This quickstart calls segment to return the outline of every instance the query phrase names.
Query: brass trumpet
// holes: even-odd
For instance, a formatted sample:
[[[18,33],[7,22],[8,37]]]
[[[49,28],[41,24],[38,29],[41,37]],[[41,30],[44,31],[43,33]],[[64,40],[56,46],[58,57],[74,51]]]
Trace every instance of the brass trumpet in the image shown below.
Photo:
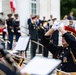
[[[11,55],[15,63],[19,66],[21,66],[23,64],[24,58],[21,56],[14,54]]]

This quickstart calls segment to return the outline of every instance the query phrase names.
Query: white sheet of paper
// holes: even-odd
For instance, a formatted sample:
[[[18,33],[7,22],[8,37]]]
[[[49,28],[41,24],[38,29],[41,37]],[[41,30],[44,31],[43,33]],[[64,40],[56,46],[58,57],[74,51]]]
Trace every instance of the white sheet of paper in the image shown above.
[[[26,50],[26,48],[28,44],[30,37],[31,36],[27,36],[23,37],[20,37],[14,50],[17,50],[22,51]]]
[[[41,57],[37,57],[37,56],[33,58],[21,71],[21,73],[24,73],[38,75],[47,75],[53,71],[61,62],[60,60],[52,59],[45,58]]]

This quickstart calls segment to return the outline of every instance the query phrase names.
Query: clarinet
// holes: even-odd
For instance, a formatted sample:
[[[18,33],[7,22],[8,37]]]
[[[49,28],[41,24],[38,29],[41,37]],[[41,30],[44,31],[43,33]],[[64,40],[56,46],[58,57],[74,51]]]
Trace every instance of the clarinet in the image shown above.
[[[0,45],[0,54],[2,54],[2,56],[3,56],[5,61],[9,63],[14,69],[13,71],[15,72],[15,75],[21,75],[21,74],[16,66],[17,66],[14,62],[14,60],[10,57],[11,55],[6,51],[8,50],[4,50]]]

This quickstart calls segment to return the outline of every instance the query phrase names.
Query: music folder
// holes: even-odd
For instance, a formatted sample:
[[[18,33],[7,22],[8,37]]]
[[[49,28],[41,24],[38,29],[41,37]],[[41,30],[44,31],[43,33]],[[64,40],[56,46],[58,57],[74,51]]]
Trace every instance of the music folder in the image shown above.
[[[15,46],[14,50],[22,51],[25,51],[30,40],[30,36],[21,36],[18,41],[16,47]]]
[[[58,67],[61,62],[61,60],[55,59],[50,59],[48,58],[35,56],[31,61],[30,59],[30,61],[21,71],[21,73],[25,73],[35,75],[50,75],[54,70],[55,69]]]

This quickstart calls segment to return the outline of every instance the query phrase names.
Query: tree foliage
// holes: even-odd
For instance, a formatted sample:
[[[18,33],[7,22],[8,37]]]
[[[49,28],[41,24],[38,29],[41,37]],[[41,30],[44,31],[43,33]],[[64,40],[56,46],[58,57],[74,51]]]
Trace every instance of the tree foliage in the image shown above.
[[[69,15],[69,14],[72,10],[74,12],[74,16],[76,16],[76,0],[61,0],[61,19],[62,19],[64,15]]]

